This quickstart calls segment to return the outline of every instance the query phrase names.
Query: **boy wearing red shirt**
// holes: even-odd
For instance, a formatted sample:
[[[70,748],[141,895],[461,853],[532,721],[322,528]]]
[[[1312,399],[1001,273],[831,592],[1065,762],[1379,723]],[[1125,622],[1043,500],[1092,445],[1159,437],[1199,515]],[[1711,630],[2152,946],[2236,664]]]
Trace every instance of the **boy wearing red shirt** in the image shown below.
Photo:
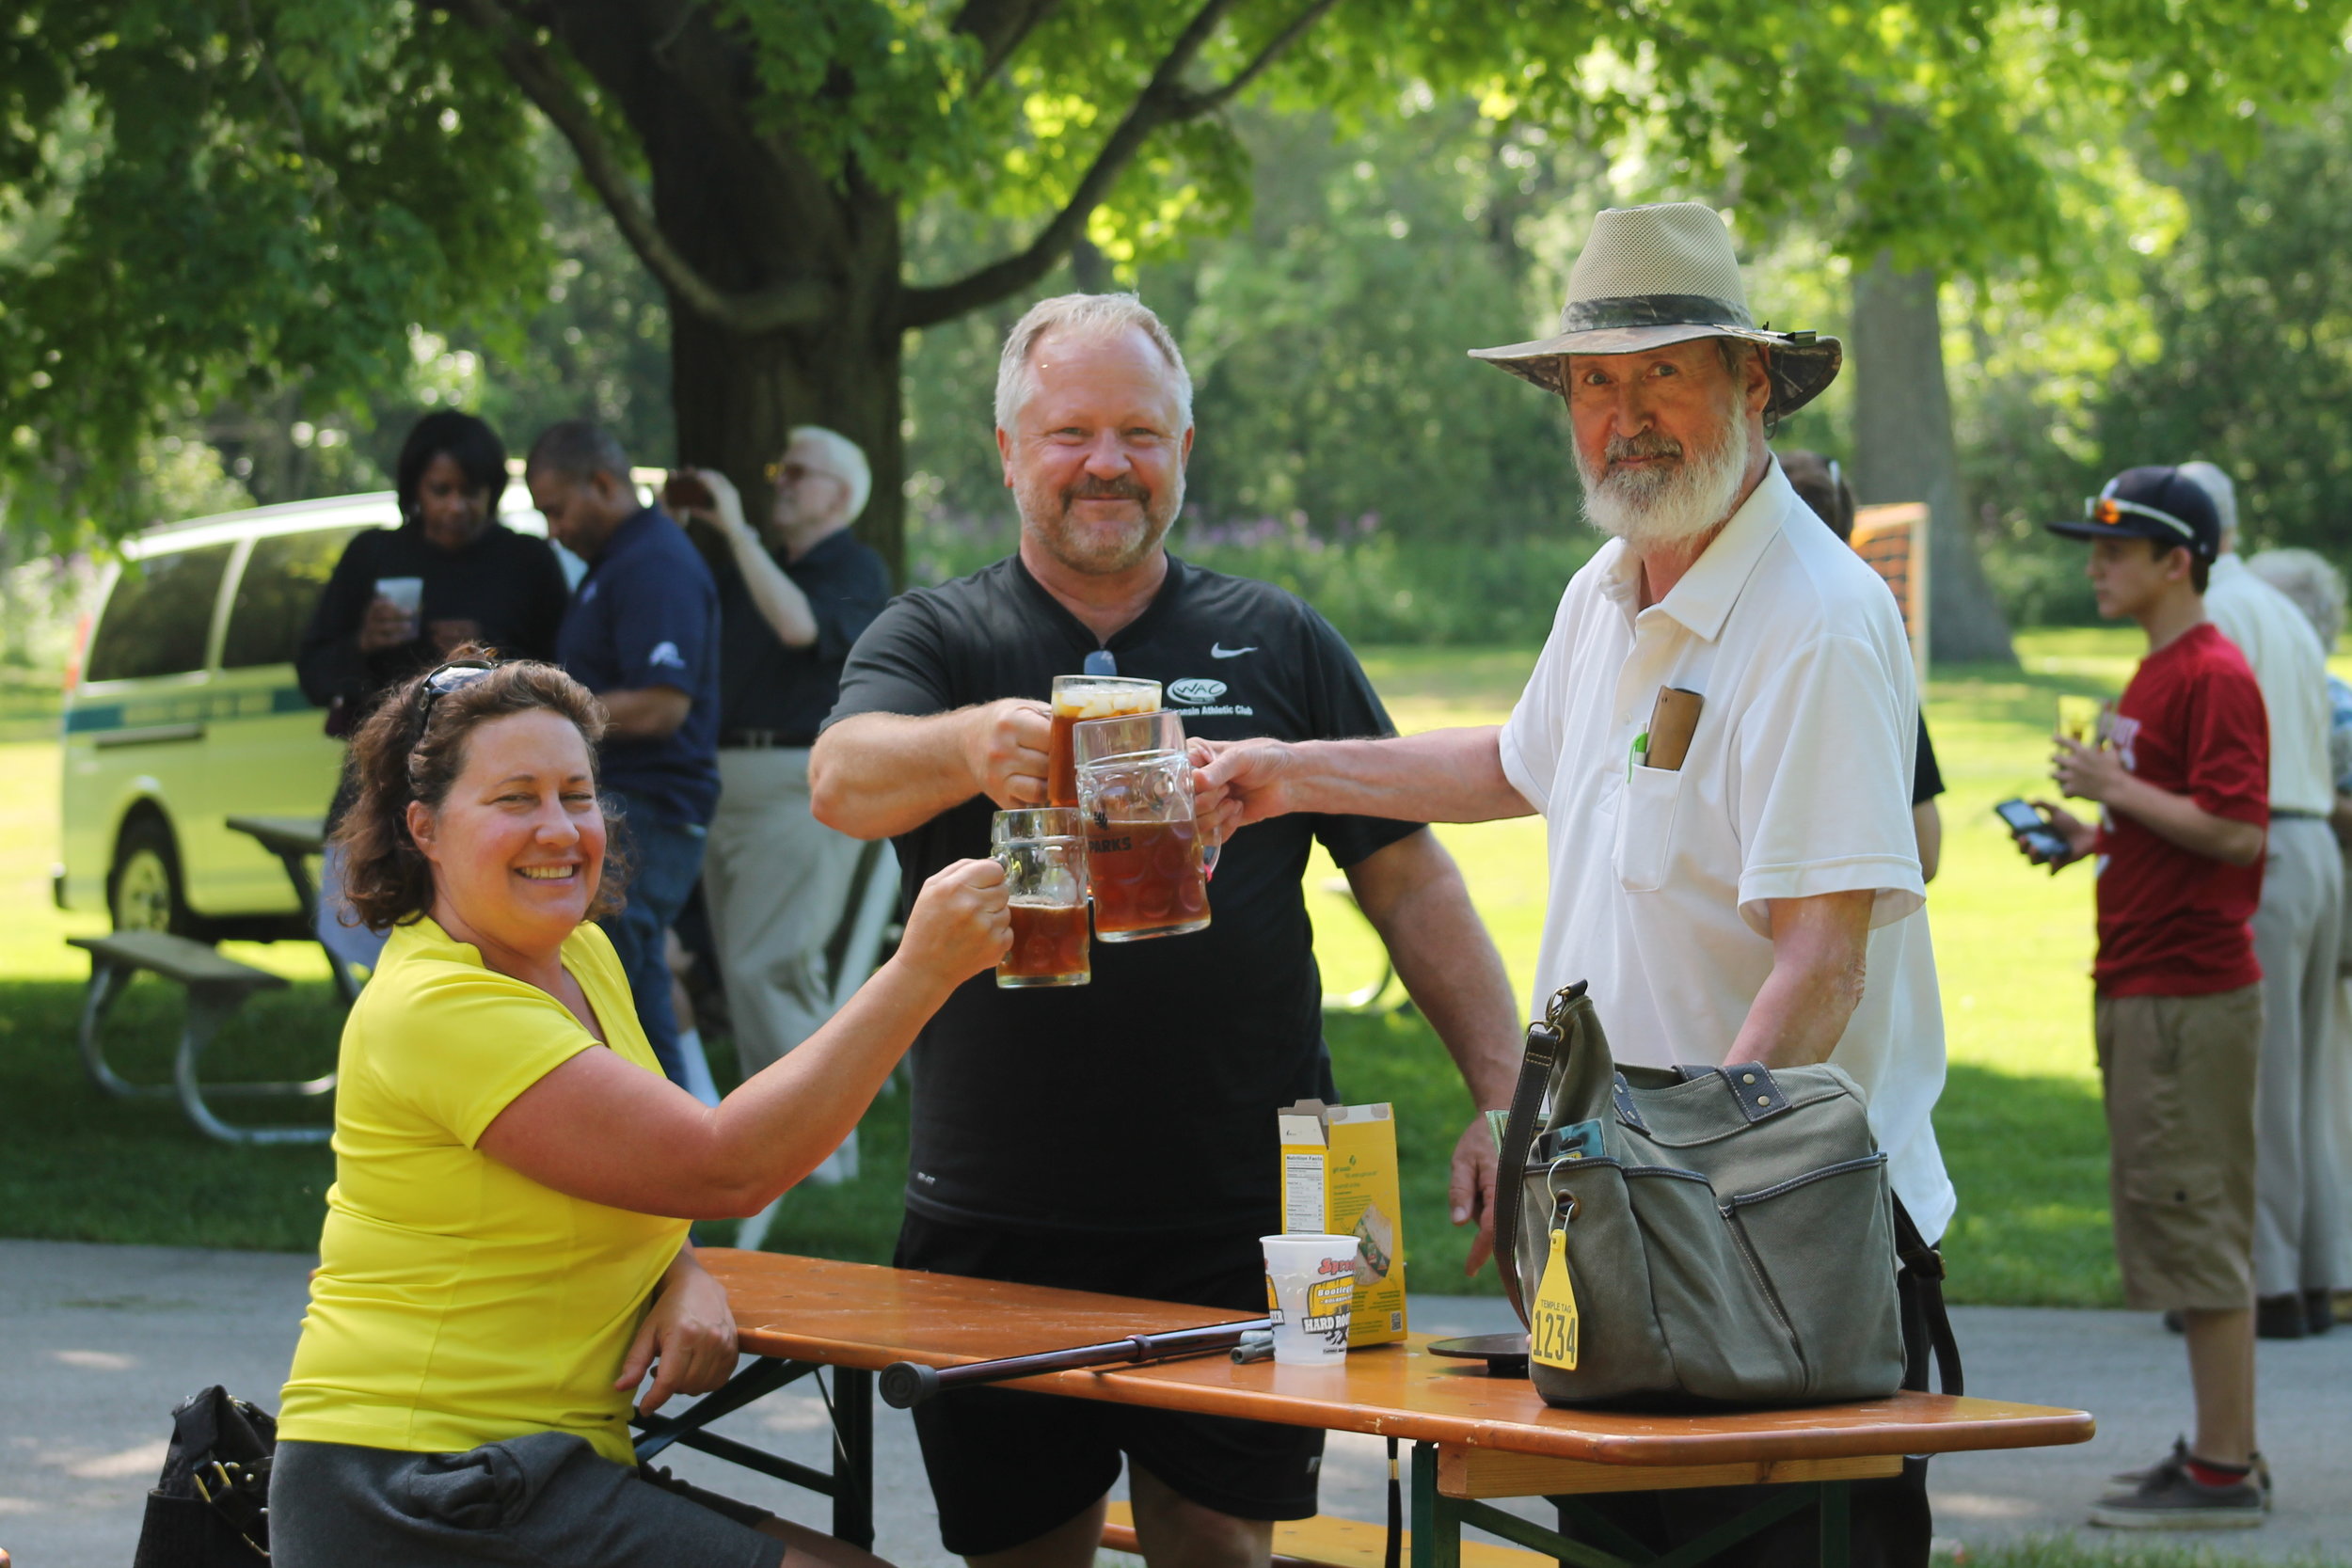
[[[2196,1408],[2195,1446],[2185,1444],[2091,1511],[2093,1524],[2137,1528],[2253,1527],[2262,1522],[2269,1495],[2255,1449],[2251,1246],[2255,1161],[2254,1091],[2263,1016],[2249,923],[2259,900],[2268,816],[2268,732],[2261,692],[2242,654],[2206,620],[2202,594],[2221,533],[2205,491],[2169,466],[2126,469],[2087,504],[2084,521],[2050,525],[2052,531],[2091,541],[2090,575],[2103,617],[2135,619],[2147,634],[2149,652],[2116,705],[2099,746],[2060,737],[2053,774],[2064,794],[2104,806],[2099,827],[2038,800],[2067,847],[2058,865],[2097,854],[2096,1042],[2111,1144],[2111,1204],[2119,1266],[2130,1306],[2183,1314]]]

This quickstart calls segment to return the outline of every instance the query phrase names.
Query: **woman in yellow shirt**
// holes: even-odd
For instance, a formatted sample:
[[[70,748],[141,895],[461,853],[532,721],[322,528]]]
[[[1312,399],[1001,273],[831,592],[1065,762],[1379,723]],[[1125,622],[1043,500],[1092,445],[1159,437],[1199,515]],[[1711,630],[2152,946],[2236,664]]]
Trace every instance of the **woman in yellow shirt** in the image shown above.
[[[407,683],[371,717],[351,750],[358,800],[338,831],[351,905],[389,942],[343,1033],[334,1146],[338,1162],[310,1301],[283,1403],[269,1509],[276,1565],[507,1563],[872,1568],[877,1560],[837,1541],[635,1469],[628,1427],[632,1392],[651,1370],[644,1408],[721,1386],[737,1364],[726,1292],[698,1266],[687,1240],[690,1220],[754,1214],[818,1164],[847,1135],[919,1028],[958,984],[994,963],[1010,940],[1001,869],[984,860],[948,866],[920,890],[897,955],[816,1035],[710,1109],[666,1082],[640,1028],[622,968],[594,917],[617,901],[594,770],[602,713],[586,690],[551,665],[461,659]]]

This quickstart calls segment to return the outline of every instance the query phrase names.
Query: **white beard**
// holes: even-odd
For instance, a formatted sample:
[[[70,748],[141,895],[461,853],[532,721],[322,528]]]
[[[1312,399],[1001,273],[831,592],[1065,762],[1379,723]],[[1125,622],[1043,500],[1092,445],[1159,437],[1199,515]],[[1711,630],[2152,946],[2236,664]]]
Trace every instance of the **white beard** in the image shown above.
[[[1590,467],[1581,448],[1575,450],[1576,465],[1584,491],[1582,508],[1586,519],[1596,530],[1621,539],[1637,551],[1669,547],[1700,537],[1727,521],[1745,478],[1752,452],[1752,436],[1742,408],[1735,403],[1728,410],[1723,435],[1710,450],[1694,452],[1685,447],[1681,461],[1664,469],[1628,469],[1605,478]]]

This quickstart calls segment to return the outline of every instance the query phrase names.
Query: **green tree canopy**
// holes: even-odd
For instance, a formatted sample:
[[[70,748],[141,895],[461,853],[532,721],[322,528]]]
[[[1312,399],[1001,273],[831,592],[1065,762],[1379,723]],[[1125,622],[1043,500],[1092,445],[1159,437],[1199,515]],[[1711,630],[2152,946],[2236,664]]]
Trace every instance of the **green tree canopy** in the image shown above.
[[[1642,8],[1587,0],[1537,8],[1483,0],[20,0],[0,28],[0,191],[21,240],[0,262],[0,449],[9,472],[118,530],[142,518],[132,457],[143,437],[192,405],[298,383],[312,405],[355,404],[404,366],[413,325],[498,324],[508,301],[546,284],[525,99],[564,136],[582,176],[671,303],[675,454],[725,468],[752,492],[788,424],[820,417],[862,441],[877,460],[877,501],[863,528],[897,554],[902,337],[1033,287],[1083,239],[1129,266],[1240,217],[1250,176],[1230,111],[1246,95],[1363,125],[1420,95],[1473,89],[1489,119],[1541,123],[1633,162],[1659,184],[1721,185],[1748,225],[1818,210],[1850,256],[1890,248],[1966,271],[2058,253],[2065,230],[2058,177],[2036,150],[2037,118],[2075,100],[2122,104],[2168,147],[2244,146],[2255,104],[2288,104],[2326,89],[2347,0],[2076,0],[2060,8],[1994,0],[1666,0]],[[906,214],[937,198],[1000,218],[1018,237],[957,276],[911,277],[904,261]]]

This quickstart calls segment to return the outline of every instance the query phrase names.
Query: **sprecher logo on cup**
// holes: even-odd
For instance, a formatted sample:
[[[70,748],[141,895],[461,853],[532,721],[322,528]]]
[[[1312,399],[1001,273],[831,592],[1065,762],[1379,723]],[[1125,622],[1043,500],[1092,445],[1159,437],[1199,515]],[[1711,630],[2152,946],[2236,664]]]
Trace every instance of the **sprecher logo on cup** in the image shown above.
[[[1168,696],[1181,704],[1198,705],[1214,703],[1228,690],[1227,683],[1208,678],[1186,678],[1170,683],[1166,689]]]

